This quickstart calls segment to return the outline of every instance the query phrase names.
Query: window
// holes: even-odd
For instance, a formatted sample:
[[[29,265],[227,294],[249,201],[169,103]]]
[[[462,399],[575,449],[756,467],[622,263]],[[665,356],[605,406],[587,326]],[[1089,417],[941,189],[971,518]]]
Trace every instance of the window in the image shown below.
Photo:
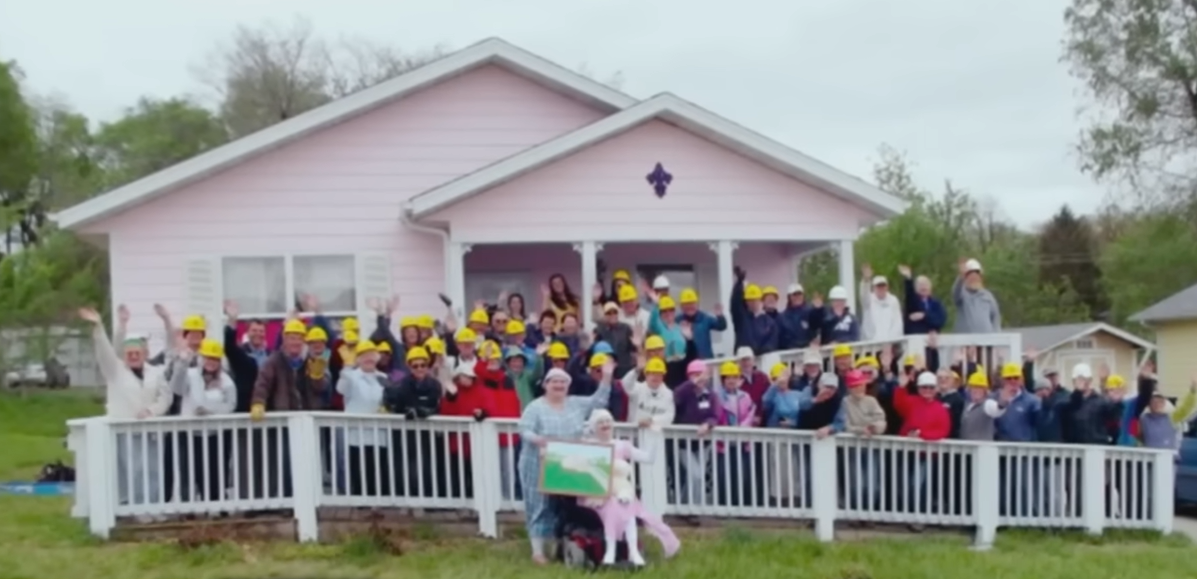
[[[1094,349],[1094,341],[1091,339],[1079,339],[1074,342],[1074,348],[1079,349]]]
[[[223,259],[223,296],[225,300],[234,301],[247,317],[284,316],[290,308],[287,297],[286,259],[282,257],[235,257]]]
[[[356,262],[354,256],[342,255],[318,256],[226,257],[222,261],[223,299],[233,301],[239,306],[243,317],[281,318],[296,306],[300,295],[311,294],[317,298],[326,313],[334,315],[350,315],[356,311]]]
[[[297,256],[293,258],[294,290],[297,296],[307,294],[315,295],[325,312],[351,312],[356,310],[356,291],[355,260],[353,256],[344,255],[332,256]]]

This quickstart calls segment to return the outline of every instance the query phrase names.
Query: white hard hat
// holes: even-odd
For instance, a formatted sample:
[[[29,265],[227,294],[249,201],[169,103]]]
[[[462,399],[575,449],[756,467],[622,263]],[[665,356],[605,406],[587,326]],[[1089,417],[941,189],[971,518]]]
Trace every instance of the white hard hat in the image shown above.
[[[878,275],[872,278],[872,286],[884,285],[888,286],[888,282],[885,276]]]
[[[1079,378],[1088,379],[1092,378],[1092,369],[1087,363],[1079,363],[1074,366],[1072,370],[1072,378],[1075,379]]]
[[[937,378],[935,374],[930,372],[924,372],[918,375],[917,382],[917,386],[933,386],[937,385]]]
[[[848,294],[845,288],[837,285],[831,288],[828,295],[828,299],[833,300],[848,300]]]
[[[803,354],[802,361],[803,365],[814,365],[823,366],[823,360],[818,351],[812,350],[808,350]]]
[[[975,259],[968,259],[965,263],[965,269],[966,273],[975,271],[979,273],[983,271],[982,267],[979,261]]]
[[[667,278],[663,275],[658,275],[654,280],[652,286],[654,290],[664,290],[670,288],[670,284]]]
[[[751,359],[756,357],[752,348],[747,346],[742,346],[736,350],[736,359]]]
[[[788,295],[799,293],[804,293],[804,287],[799,283],[793,283],[788,287],[787,294]]]
[[[464,377],[475,378],[476,374],[472,363],[465,362],[457,364],[457,365],[454,371],[454,377]]]

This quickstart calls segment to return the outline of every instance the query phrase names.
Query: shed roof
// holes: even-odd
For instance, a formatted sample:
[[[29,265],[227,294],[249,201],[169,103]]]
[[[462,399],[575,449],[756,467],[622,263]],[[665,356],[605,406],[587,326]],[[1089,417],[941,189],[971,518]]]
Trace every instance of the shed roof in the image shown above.
[[[1193,285],[1156,303],[1149,307],[1131,316],[1129,320],[1145,324],[1186,319],[1197,319],[1197,285]]]

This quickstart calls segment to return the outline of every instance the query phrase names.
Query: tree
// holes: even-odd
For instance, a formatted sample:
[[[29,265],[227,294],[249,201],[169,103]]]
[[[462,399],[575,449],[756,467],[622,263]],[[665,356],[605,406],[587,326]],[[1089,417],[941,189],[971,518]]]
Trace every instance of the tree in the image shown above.
[[[32,115],[21,89],[18,70],[15,63],[0,63],[0,208],[0,225],[3,229],[5,242],[4,253],[10,253],[13,249],[14,241],[24,247],[37,241],[37,229],[44,220],[44,212],[39,205],[39,200],[31,194],[30,185],[37,170],[37,141]]]
[[[1154,212],[1142,215],[1135,223],[1128,226],[1122,236],[1107,245],[1100,258],[1104,289],[1109,296],[1113,322],[1122,323],[1129,316],[1197,282],[1197,231],[1191,219],[1174,213]]]
[[[1102,318],[1108,306],[1101,282],[1101,271],[1097,264],[1094,246],[1095,242],[1092,228],[1086,219],[1076,217],[1068,206],[1064,205],[1040,233],[1038,242],[1039,256],[1039,278],[1048,284],[1067,285],[1074,289],[1096,318]]]
[[[83,201],[95,195],[102,189],[103,173],[98,163],[88,119],[57,100],[33,97],[33,110],[35,114],[37,138],[37,171],[31,186],[47,210],[57,210]]]
[[[270,24],[255,28],[238,26],[229,44],[217,48],[202,76],[221,95],[220,114],[233,138],[240,137],[293,117],[333,100],[394,77],[439,57],[443,53],[439,47],[425,53],[408,53],[360,39],[347,39],[331,44],[318,37],[310,23],[298,18],[288,28]]]
[[[1071,65],[1072,74],[1083,82],[1094,101],[1094,123],[1083,133],[1079,146],[1083,169],[1098,179],[1123,180],[1133,186],[1143,204],[1190,202],[1197,178],[1197,74],[1197,45],[1194,41],[1193,22],[1197,17],[1197,3],[1190,0],[1074,0],[1065,13],[1064,60]]]
[[[137,105],[126,110],[124,116],[117,121],[103,124],[95,137],[96,153],[105,170],[104,184],[106,188],[116,187],[176,164],[227,142],[228,135],[222,122],[210,111],[186,99],[176,98],[161,100],[142,98]]]

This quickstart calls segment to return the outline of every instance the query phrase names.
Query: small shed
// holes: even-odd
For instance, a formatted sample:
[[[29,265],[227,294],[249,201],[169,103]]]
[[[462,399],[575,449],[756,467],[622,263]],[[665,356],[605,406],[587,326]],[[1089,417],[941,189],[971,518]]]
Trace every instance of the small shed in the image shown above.
[[[1153,331],[1158,350],[1158,372],[1161,390],[1169,395],[1180,395],[1185,392],[1197,367],[1194,355],[1197,351],[1197,285],[1193,285],[1165,299],[1130,317],[1130,321],[1141,323]]]
[[[1141,361],[1156,348],[1151,342],[1131,333],[1101,322],[1082,323],[1014,328],[1007,331],[1021,334],[1023,349],[1037,352],[1034,362],[1038,374],[1050,368],[1060,372],[1062,380],[1066,382],[1071,368],[1080,363],[1087,363],[1096,371],[1103,363],[1109,367],[1112,373],[1119,374],[1131,381],[1136,380]]]

